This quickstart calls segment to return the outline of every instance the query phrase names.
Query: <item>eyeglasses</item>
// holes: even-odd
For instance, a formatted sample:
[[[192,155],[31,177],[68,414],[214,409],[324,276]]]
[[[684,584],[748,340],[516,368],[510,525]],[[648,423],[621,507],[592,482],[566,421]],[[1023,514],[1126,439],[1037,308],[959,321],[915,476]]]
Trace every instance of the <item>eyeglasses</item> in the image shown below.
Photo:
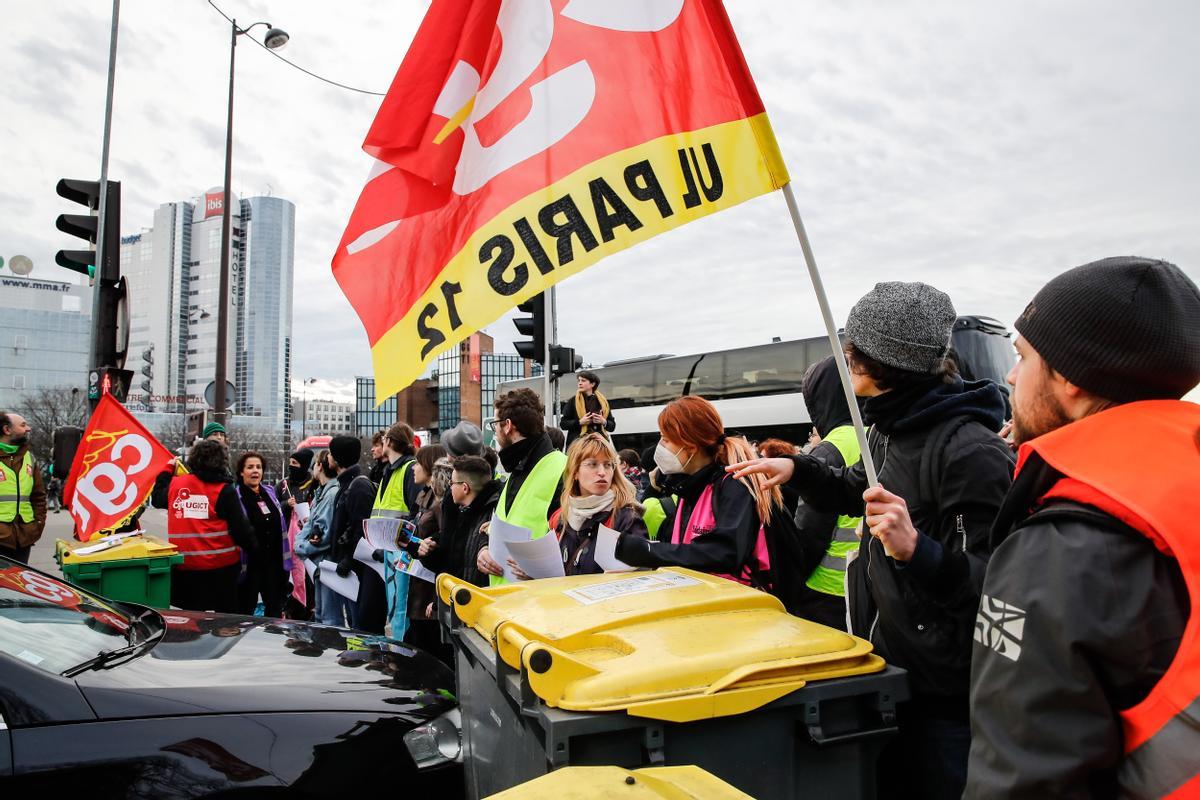
[[[469,482],[463,481],[451,481],[450,486],[460,485],[469,488],[470,485]]]
[[[603,469],[610,472],[615,471],[616,465],[610,461],[601,462],[593,460],[586,460],[581,463],[581,467],[591,470]]]
[[[493,431],[497,429],[503,420],[497,419],[490,419],[485,422],[486,427]]]

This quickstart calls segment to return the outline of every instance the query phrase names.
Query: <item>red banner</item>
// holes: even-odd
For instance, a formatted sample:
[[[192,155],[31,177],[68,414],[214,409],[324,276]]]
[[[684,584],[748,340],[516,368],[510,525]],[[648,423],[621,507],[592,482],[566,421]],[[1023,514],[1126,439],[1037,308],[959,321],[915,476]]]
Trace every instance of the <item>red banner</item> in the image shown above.
[[[103,395],[89,422],[76,454],[63,494],[63,500],[74,520],[77,539],[87,541],[93,534],[114,530],[129,520],[148,500],[157,475],[169,466],[174,456],[131,415],[127,409],[110,395]]]
[[[377,159],[333,259],[333,273],[366,328],[375,366],[377,397],[387,397],[410,383],[439,354],[525,300],[608,255],[673,228],[782,186],[788,178],[760,99],[720,0],[434,0],[365,139],[364,149]]]

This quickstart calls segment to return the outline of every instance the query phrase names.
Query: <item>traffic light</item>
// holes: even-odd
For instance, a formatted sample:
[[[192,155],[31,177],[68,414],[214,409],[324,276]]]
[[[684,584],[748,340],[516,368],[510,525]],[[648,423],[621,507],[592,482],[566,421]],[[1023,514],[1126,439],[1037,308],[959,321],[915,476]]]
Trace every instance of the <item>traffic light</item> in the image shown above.
[[[519,355],[538,364],[545,364],[545,293],[535,296],[518,306],[518,311],[531,315],[523,317],[514,317],[513,322],[518,331],[522,335],[531,337],[527,340],[514,342],[514,347]]]
[[[581,356],[576,355],[573,348],[553,344],[550,349],[550,370],[551,377],[556,379],[562,376],[574,373],[582,367],[583,361]]]
[[[93,369],[89,374],[88,398],[94,408],[102,395],[108,394],[113,396],[117,401],[122,403],[126,401],[134,373],[130,370],[119,369],[111,367],[104,367],[97,369]]]
[[[142,351],[142,356],[143,365],[140,370],[144,378],[141,382],[141,387],[147,396],[147,402],[152,392],[153,366],[154,361],[153,354],[153,343],[150,347]]]
[[[100,205],[100,182],[64,178],[57,183],[56,192],[59,196],[88,207],[93,214],[62,214],[57,217],[56,229],[85,240],[94,247],[88,250],[59,250],[54,260],[61,266],[88,276],[94,280],[99,262],[100,277],[114,283],[119,277],[120,215],[120,181],[108,181],[105,209],[103,246],[104,252],[98,262],[95,250],[100,222],[96,214]]]

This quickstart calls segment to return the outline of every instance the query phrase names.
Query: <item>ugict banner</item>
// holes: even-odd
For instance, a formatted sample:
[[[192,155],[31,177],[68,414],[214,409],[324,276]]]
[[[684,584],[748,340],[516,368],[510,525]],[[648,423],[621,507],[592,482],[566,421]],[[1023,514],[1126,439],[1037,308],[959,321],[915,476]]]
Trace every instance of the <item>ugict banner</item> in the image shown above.
[[[90,419],[77,451],[63,494],[64,502],[74,520],[77,538],[85,542],[95,533],[114,530],[129,520],[148,499],[158,474],[170,466],[173,456],[112,395],[103,395]]]
[[[364,149],[377,159],[333,259],[333,273],[365,326],[371,344],[379,397],[408,386],[436,355],[530,297],[612,253],[676,227],[784,185],[789,180],[761,102],[721,2],[703,0],[434,0],[365,139]]]

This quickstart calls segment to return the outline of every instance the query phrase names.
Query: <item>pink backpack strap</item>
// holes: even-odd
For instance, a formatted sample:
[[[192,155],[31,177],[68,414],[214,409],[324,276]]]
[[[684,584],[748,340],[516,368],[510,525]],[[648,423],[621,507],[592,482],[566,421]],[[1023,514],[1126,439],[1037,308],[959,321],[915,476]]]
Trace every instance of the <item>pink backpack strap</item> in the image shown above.
[[[711,484],[703,490],[691,512],[686,529],[681,538],[680,534],[682,515],[677,508],[672,537],[672,543],[690,543],[695,537],[698,531],[710,531],[715,525],[715,516],[713,508],[713,487]]]

